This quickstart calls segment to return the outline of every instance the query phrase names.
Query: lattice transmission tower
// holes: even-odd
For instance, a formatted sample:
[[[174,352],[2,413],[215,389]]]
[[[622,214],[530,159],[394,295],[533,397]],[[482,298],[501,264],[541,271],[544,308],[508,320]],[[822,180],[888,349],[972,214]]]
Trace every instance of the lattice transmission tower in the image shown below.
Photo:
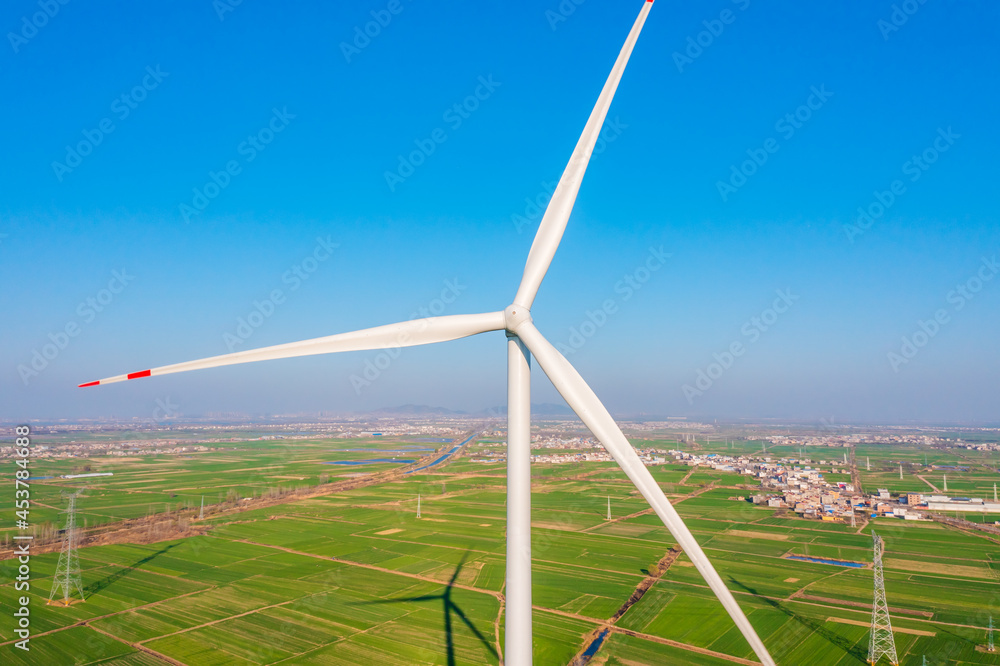
[[[988,652],[995,652],[996,650],[994,639],[994,628],[993,619],[990,615],[989,622],[987,633],[987,648],[986,648]]]
[[[74,590],[79,592],[81,601],[85,601],[82,585],[81,573],[77,551],[78,539],[75,516],[76,508],[76,499],[84,491],[79,489],[76,493],[67,495],[68,501],[68,507],[64,512],[67,516],[63,535],[63,539],[54,579],[48,603],[52,603],[54,598],[61,595],[64,605],[68,606]]]
[[[882,558],[884,543],[880,537],[873,531],[874,590],[868,663],[873,665],[879,662],[882,656],[888,657],[890,664],[898,665],[898,661],[887,604],[884,584]]]

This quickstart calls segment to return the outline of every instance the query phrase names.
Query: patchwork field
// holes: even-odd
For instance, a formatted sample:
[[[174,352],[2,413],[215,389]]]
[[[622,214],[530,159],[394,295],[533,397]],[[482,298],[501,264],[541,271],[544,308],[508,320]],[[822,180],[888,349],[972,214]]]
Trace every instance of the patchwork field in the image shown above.
[[[218,664],[499,664],[503,637],[505,492],[503,463],[471,462],[492,447],[475,442],[445,464],[372,486],[207,518],[205,535],[141,545],[129,543],[81,548],[80,561],[87,602],[46,607],[58,555],[34,555],[31,560],[31,652],[14,649],[13,622],[0,620],[3,664],[213,665]],[[734,499],[750,492],[742,476],[669,464],[651,468],[779,664],[792,666],[865,664],[873,571],[786,559],[796,554],[870,564],[872,528],[886,540],[886,586],[901,664],[1000,664],[1000,653],[983,653],[989,614],[1000,620],[1000,542],[939,524],[880,520],[856,528],[800,519]],[[603,462],[532,466],[534,653],[537,664],[569,664],[601,629],[610,630],[589,663],[603,665],[752,663],[753,653],[683,553],[662,573],[655,568],[675,542],[619,470]],[[292,477],[316,486],[320,475],[377,469],[377,465],[331,469],[324,461],[384,457],[387,441],[302,440],[293,456],[287,443],[244,442],[230,451],[119,461],[91,460],[92,467],[114,466],[115,478],[96,481],[81,503],[81,515],[112,519],[148,513],[152,498],[168,503],[265,490]],[[14,608],[17,560],[0,561],[0,606]],[[35,484],[37,501],[60,507],[59,491],[70,483]],[[648,591],[613,623],[612,619],[644,579],[653,576]],[[987,466],[966,462],[970,484],[985,484]],[[905,456],[881,451],[873,467]]]

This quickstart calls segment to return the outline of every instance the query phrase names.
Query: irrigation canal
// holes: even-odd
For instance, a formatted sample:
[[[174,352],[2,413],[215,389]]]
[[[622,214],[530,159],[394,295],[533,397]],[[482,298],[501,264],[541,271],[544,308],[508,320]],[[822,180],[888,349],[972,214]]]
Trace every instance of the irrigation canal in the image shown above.
[[[476,435],[475,433],[459,444],[454,447],[443,455],[427,465],[418,468],[405,473],[408,474],[421,471],[438,465],[446,460],[456,452],[463,446],[472,440]]]

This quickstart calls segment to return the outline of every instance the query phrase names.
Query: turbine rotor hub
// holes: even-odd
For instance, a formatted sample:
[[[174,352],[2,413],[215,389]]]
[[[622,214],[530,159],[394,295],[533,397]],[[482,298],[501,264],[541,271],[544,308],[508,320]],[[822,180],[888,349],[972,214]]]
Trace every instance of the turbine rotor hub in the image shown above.
[[[512,335],[516,335],[517,329],[526,322],[532,321],[531,313],[529,308],[515,304],[512,304],[504,309],[505,325],[505,330]]]

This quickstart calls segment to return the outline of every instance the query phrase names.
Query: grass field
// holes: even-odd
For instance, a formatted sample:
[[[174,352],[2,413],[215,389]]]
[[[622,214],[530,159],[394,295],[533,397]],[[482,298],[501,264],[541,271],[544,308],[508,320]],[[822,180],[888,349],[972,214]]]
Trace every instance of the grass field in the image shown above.
[[[80,555],[87,601],[66,607],[46,606],[57,555],[36,555],[31,558],[31,652],[15,650],[12,621],[0,621],[3,664],[103,664],[149,666],[177,662],[188,664],[498,664],[503,635],[505,492],[503,463],[472,463],[466,456],[429,470],[368,487],[206,519],[212,530],[202,536],[143,545],[127,544],[83,548]],[[667,464],[651,468],[779,664],[793,666],[864,664],[866,658],[873,572],[786,559],[789,553],[870,563],[872,528],[886,540],[886,586],[901,664],[999,664],[1000,654],[980,652],[990,612],[1000,621],[1000,543],[939,524],[881,520],[857,528],[790,517],[730,498],[748,493],[745,476]],[[533,466],[533,583],[535,664],[566,664],[585,647],[585,638],[609,620],[675,542],[620,472],[607,463]],[[245,442],[230,450],[189,456],[90,462],[93,467],[114,466],[115,478],[100,481],[81,503],[81,514],[112,519],[147,513],[152,498],[169,502],[264,489],[279,479],[316,485],[320,475],[369,471],[376,466],[342,467],[321,464],[343,455],[358,459],[384,456],[388,441],[303,440],[292,456],[287,443]],[[615,624],[591,664],[731,664],[754,656],[686,556],[682,555]],[[0,561],[0,606],[14,608],[17,560]],[[36,496],[58,508],[58,490],[67,483],[35,484]],[[969,484],[990,478],[982,465],[966,462]],[[879,452],[880,466],[902,456]],[[416,495],[421,495],[421,519],[416,517]],[[935,464],[950,464],[939,451]],[[605,520],[610,496],[613,520]],[[491,447],[471,448],[474,457]]]
[[[345,439],[254,440],[211,444],[219,450],[177,455],[142,455],[111,457],[38,459],[32,462],[32,476],[53,477],[32,482],[32,520],[33,524],[58,523],[63,500],[61,493],[87,487],[88,500],[82,503],[78,521],[93,525],[200,506],[202,499],[209,508],[230,498],[257,497],[273,489],[291,489],[318,485],[322,477],[337,481],[350,474],[371,473],[402,466],[404,460],[418,460],[445,446],[440,443],[422,443],[409,439]],[[110,472],[115,476],[87,479],[59,479],[60,475],[83,472]],[[14,494],[8,494],[0,499],[0,510],[12,516],[14,508]],[[328,463],[389,459],[393,457],[401,461],[359,465],[336,465]]]

